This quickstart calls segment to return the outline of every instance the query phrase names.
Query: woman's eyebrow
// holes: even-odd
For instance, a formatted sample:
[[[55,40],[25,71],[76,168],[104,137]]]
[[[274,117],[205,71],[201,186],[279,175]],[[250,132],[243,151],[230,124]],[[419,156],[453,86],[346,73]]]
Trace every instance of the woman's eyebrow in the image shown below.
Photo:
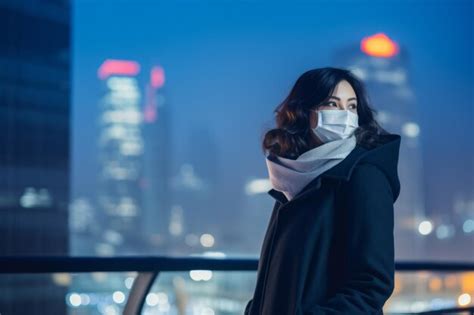
[[[328,98],[333,98],[339,100],[340,102],[340,98],[335,96],[331,96]],[[353,100],[357,100],[357,98],[356,97],[352,97],[348,99],[348,101]]]

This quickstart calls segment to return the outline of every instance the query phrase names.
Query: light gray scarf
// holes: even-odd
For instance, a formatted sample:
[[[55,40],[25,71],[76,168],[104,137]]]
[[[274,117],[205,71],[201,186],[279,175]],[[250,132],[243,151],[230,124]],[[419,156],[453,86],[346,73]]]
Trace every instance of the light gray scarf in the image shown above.
[[[348,138],[335,140],[324,143],[300,155],[296,160],[285,158],[278,156],[266,157],[266,163],[268,170],[270,181],[274,189],[283,192],[289,201],[310,182],[324,172],[341,162],[356,146],[356,138],[354,134]]]

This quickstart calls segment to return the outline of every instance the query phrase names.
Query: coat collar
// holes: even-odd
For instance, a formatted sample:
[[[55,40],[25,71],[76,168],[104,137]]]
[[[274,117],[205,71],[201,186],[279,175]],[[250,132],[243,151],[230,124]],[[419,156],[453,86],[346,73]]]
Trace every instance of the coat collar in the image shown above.
[[[333,167],[323,173],[314,179],[309,183],[297,194],[290,200],[293,201],[315,190],[319,189],[322,178],[330,178],[340,180],[348,181],[355,167],[359,163],[370,163],[375,165],[381,169],[388,177],[394,196],[394,202],[397,198],[400,191],[400,186],[397,169],[399,150],[401,137],[397,134],[387,134],[385,135],[380,135],[381,144],[374,148],[368,149],[358,144],[355,147],[345,158],[345,159]],[[272,188],[267,193],[282,204],[289,202],[285,195],[281,192]]]

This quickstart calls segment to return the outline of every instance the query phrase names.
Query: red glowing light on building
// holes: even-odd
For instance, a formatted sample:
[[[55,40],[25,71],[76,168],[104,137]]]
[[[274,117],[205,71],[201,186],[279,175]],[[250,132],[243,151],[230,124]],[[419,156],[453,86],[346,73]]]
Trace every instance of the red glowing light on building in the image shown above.
[[[164,70],[162,67],[156,66],[152,68],[150,76],[151,86],[155,89],[162,87],[164,84],[165,79]]]
[[[134,61],[122,60],[118,60],[106,59],[98,69],[98,77],[103,80],[112,75],[124,75],[133,76],[138,74],[140,70],[140,64]]]
[[[155,94],[155,90],[162,87],[165,81],[164,69],[159,66],[154,66],[150,73],[150,84],[147,89],[146,100],[147,100],[146,104],[144,108],[144,122],[151,123],[156,121],[158,116],[157,109],[157,99]]]
[[[393,41],[387,36],[383,33],[377,33],[377,34],[363,38],[360,45],[361,50],[366,54],[371,56],[380,57],[385,57],[387,58],[395,56],[399,52],[399,48],[397,43]]]

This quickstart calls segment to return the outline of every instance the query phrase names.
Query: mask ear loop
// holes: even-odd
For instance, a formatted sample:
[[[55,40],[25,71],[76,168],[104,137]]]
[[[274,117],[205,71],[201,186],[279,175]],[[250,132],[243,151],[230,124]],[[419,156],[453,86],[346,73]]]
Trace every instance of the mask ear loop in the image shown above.
[[[315,128],[320,125],[320,118],[319,111],[316,109],[311,109],[311,111],[315,112],[316,116],[317,123]]]

